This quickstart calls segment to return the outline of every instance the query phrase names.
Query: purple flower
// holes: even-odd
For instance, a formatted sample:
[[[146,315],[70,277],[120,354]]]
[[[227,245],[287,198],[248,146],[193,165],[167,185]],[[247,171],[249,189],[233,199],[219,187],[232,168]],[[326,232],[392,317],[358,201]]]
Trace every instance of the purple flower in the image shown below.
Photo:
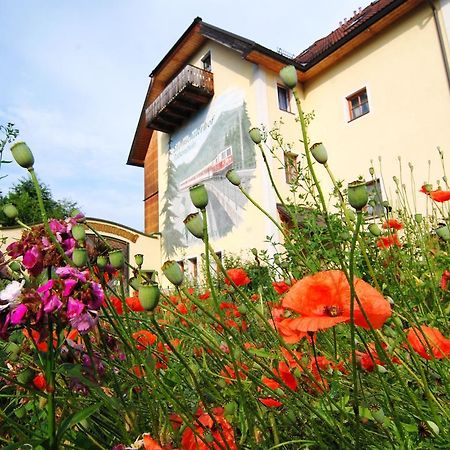
[[[31,269],[36,265],[38,261],[40,256],[40,252],[36,246],[33,246],[32,248],[26,251],[23,257],[23,264],[27,269]]]
[[[69,319],[73,319],[81,315],[85,309],[85,305],[81,302],[77,300],[70,297],[67,304],[67,316]]]
[[[13,311],[10,312],[10,323],[13,325],[17,325],[21,323],[25,316],[28,310],[28,308],[23,304],[18,305]]]
[[[88,313],[84,313],[80,315],[69,320],[72,327],[78,330],[81,334],[85,334],[89,332],[93,327],[95,327],[98,321],[98,316],[93,316]]]
[[[63,296],[65,296],[66,297],[71,295],[75,286],[78,282],[78,280],[72,279],[69,278],[69,279],[64,280],[64,287]]]
[[[51,279],[37,289],[38,294],[39,293],[42,293],[50,291],[54,286],[54,281],[55,280]]]
[[[92,299],[88,302],[88,305],[89,309],[97,310],[100,308],[104,301],[104,293],[102,288],[100,284],[93,282],[91,282],[91,290],[93,295]]]
[[[44,311],[48,314],[60,309],[61,308],[63,304],[57,295],[54,294],[49,296],[44,300],[43,298],[44,307]]]
[[[86,275],[78,270],[72,267],[67,266],[65,267],[60,267],[56,269],[56,274],[60,276],[62,278],[73,277],[79,280],[83,283],[86,283]]]

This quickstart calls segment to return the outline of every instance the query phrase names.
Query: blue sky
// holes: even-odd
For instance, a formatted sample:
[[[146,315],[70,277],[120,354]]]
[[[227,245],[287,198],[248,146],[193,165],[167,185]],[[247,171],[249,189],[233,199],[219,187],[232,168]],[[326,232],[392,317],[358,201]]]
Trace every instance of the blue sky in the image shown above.
[[[112,220],[143,231],[143,169],[125,165],[148,84],[148,75],[197,15],[207,22],[253,40],[274,50],[279,47],[295,55],[337,27],[344,18],[349,18],[357,8],[367,6],[369,0],[296,0],[277,3],[272,1],[218,0],[165,1],[161,0],[2,0],[0,15],[0,123],[13,122],[20,131],[20,140],[25,140],[35,155],[37,172],[40,179],[49,186],[57,199],[67,198],[76,201],[87,216]],[[9,174],[1,183],[0,189],[3,193],[26,172],[12,165],[2,166],[2,174]]]

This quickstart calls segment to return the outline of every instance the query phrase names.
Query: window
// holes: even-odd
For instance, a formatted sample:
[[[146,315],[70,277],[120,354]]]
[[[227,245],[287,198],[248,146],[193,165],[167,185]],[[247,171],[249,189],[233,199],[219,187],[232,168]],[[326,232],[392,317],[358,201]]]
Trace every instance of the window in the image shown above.
[[[290,111],[290,102],[289,91],[285,87],[278,85],[277,86],[278,99],[279,109],[285,111]]]
[[[366,209],[365,207],[367,213],[369,217],[380,217],[384,215],[382,192],[380,179],[370,180],[366,183],[369,200]]]
[[[211,53],[208,51],[205,55],[201,60],[203,65],[203,69],[207,71],[212,71],[211,58]]]
[[[284,162],[285,174],[286,182],[289,184],[293,184],[296,180],[298,175],[297,156],[296,154],[289,152],[285,152],[284,155]]]
[[[363,115],[367,114],[370,110],[369,111],[369,106],[367,92],[366,88],[364,88],[348,97],[347,98],[348,105],[349,109],[349,113],[350,121],[358,118]]]
[[[195,257],[193,258],[189,258],[188,261],[188,274],[192,281],[196,282],[197,281],[198,273],[197,262],[197,258]]]

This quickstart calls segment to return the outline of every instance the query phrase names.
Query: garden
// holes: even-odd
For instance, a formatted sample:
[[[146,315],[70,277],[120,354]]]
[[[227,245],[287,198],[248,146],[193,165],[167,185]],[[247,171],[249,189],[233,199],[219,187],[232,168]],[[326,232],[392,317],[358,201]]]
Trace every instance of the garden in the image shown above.
[[[411,186],[426,202],[426,213],[420,212],[408,197],[402,175],[396,180],[396,202],[382,201],[379,191],[368,192],[367,181],[360,178],[345,184],[332,175],[332,160],[323,144],[310,142],[307,129],[312,116],[302,109],[295,68],[287,66],[279,74],[295,97],[298,111],[299,134],[303,151],[289,199],[280,195],[267,162],[284,143],[279,131],[253,127],[249,132],[256,149],[263,156],[275,194],[290,220],[281,223],[252,198],[233,169],[225,176],[280,232],[283,242],[268,242],[278,250],[275,255],[253,248],[248,259],[230,255],[220,261],[208,236],[208,192],[203,184],[190,189],[191,201],[198,211],[184,220],[187,231],[204,243],[203,282],[192,284],[175,261],[169,260],[151,276],[143,270],[143,257],[138,254],[128,263],[120,250],[112,249],[100,235],[90,241],[87,234],[96,234],[78,210],[65,219],[48,218],[30,148],[12,136],[11,152],[16,162],[28,172],[40,205],[41,225],[25,226],[20,239],[2,247],[0,301],[0,441],[2,449],[143,449],[147,450],[258,449],[448,449],[450,440],[450,298],[449,211],[450,189],[446,178],[443,151],[438,156],[442,164],[442,178]],[[9,203],[2,208],[8,218],[20,222],[21,211]],[[324,172],[334,187],[330,199],[320,183]],[[374,180],[382,177],[382,167],[367,167]],[[162,275],[172,286],[163,289]]]

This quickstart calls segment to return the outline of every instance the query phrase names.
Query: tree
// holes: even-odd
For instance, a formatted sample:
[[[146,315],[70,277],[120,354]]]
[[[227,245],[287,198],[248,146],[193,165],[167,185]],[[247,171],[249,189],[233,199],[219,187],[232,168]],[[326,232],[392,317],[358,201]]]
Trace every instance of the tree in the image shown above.
[[[38,223],[42,221],[36,193],[32,180],[27,178],[22,178],[16,184],[12,186],[7,194],[0,198],[0,221],[6,226],[15,224],[14,219],[9,219],[4,215],[2,210],[4,205],[10,203],[14,204],[19,212],[19,219],[27,225]],[[59,200],[55,200],[52,195],[50,188],[42,182],[39,182],[41,188],[43,201],[48,217],[51,218],[61,219],[67,217],[75,207],[77,208],[76,202],[73,202],[67,199]]]

